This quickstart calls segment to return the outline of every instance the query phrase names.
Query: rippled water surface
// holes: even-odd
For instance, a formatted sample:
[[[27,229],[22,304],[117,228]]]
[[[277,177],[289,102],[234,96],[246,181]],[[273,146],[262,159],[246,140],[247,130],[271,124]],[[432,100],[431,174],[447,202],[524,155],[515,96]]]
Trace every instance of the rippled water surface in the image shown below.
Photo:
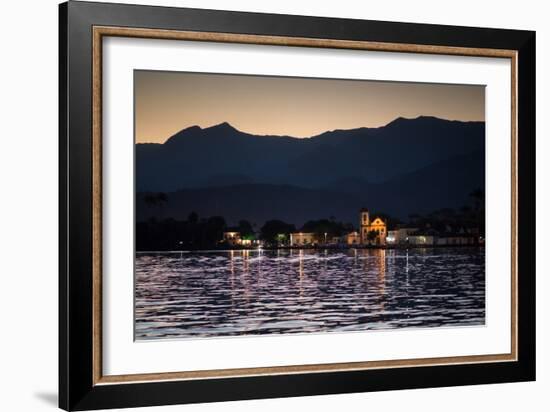
[[[188,338],[259,334],[359,331],[389,328],[482,325],[485,321],[485,280],[484,249],[449,249],[375,250],[313,250],[227,251],[137,254],[136,259],[136,288],[135,329],[136,339]]]

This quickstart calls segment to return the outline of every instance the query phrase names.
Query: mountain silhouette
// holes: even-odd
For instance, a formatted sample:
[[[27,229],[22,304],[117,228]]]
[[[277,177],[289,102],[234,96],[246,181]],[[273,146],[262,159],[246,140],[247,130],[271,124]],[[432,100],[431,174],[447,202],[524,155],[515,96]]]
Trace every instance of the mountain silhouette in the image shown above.
[[[327,187],[343,180],[355,179],[366,184],[379,184],[399,177],[452,157],[477,152],[484,153],[485,139],[485,123],[452,121],[431,117],[422,116],[414,119],[399,118],[382,127],[330,131],[308,138],[297,138],[289,136],[259,136],[239,131],[227,122],[208,128],[193,126],[180,131],[169,138],[162,144],[136,144],[136,188],[138,192],[170,192],[187,189],[247,184],[290,186],[316,190],[320,187]]]
[[[337,220],[357,224],[358,209],[367,204],[371,210],[382,212],[406,220],[408,215],[414,213],[424,214],[439,209],[451,207],[456,208],[464,205],[473,189],[483,188],[484,171],[481,153],[477,152],[466,155],[461,155],[380,184],[373,184],[358,180],[341,181],[326,187],[311,189],[288,185],[258,184],[244,184],[188,189],[168,193],[168,202],[162,205],[148,206],[145,201],[146,193],[139,193],[137,197],[137,221],[143,221],[154,217],[184,219],[194,210],[204,217],[219,215],[224,216],[229,224],[236,224],[239,220],[246,219],[259,226],[269,219],[278,219],[294,224],[299,227],[308,220],[327,218],[333,215]]]

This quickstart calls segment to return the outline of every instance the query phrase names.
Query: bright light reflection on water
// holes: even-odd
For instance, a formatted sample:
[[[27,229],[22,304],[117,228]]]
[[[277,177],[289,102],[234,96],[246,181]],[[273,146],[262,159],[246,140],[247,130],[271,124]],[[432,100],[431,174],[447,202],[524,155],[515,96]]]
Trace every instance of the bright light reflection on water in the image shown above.
[[[291,333],[358,331],[395,328],[482,325],[485,321],[485,254],[482,248],[450,248],[446,249],[379,250],[370,249],[346,250],[262,250],[159,253],[141,253],[136,255],[136,339],[190,338]]]

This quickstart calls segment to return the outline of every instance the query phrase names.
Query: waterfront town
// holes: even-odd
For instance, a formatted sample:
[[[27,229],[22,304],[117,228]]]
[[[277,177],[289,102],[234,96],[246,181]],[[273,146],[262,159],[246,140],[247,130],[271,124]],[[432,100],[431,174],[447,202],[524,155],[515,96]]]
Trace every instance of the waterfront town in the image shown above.
[[[262,247],[285,248],[311,248],[318,247],[351,248],[371,247],[378,248],[407,247],[458,246],[478,246],[484,244],[484,239],[477,225],[447,225],[443,228],[417,227],[401,224],[389,225],[387,220],[380,216],[371,216],[368,209],[362,208],[359,213],[358,226],[357,230],[350,230],[339,236],[328,230],[324,231],[323,224],[318,224],[317,230],[307,230],[307,226],[300,231],[284,231],[272,237],[272,241],[268,241],[265,236],[257,236],[251,233],[244,235],[236,228],[231,230],[224,231],[220,244],[235,248],[255,248]]]

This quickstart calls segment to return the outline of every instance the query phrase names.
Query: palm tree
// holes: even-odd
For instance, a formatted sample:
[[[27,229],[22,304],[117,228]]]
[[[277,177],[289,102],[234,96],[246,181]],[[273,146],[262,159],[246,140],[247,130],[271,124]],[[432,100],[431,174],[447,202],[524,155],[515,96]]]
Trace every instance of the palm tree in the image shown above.
[[[189,223],[194,224],[198,223],[199,219],[199,218],[198,214],[194,211],[192,211],[189,215],[187,219]]]
[[[482,190],[479,188],[474,190],[468,195],[473,199],[474,203],[474,207],[476,211],[480,211],[481,205],[484,199],[484,195]]]
[[[484,194],[482,190],[478,188],[470,193],[470,197],[474,200],[474,205],[475,215],[477,222],[477,227],[480,234],[484,235],[485,229],[485,220],[484,216],[485,214],[484,209],[485,211],[484,204]]]
[[[148,194],[143,197],[145,204],[149,207],[156,205],[156,196],[152,194]]]
[[[166,193],[158,192],[159,193],[154,193],[148,194],[144,196],[144,200],[145,204],[149,207],[154,207],[158,206],[161,207],[168,201],[168,197]],[[164,213],[160,213],[158,217],[163,217],[161,216]]]
[[[167,202],[168,198],[168,196],[164,193],[160,192],[158,193],[153,193],[145,195],[144,198],[145,203],[149,206],[152,207],[152,206],[161,205]]]
[[[160,205],[162,205],[168,201],[168,197],[166,193],[159,192],[156,196],[157,198],[157,203]]]

